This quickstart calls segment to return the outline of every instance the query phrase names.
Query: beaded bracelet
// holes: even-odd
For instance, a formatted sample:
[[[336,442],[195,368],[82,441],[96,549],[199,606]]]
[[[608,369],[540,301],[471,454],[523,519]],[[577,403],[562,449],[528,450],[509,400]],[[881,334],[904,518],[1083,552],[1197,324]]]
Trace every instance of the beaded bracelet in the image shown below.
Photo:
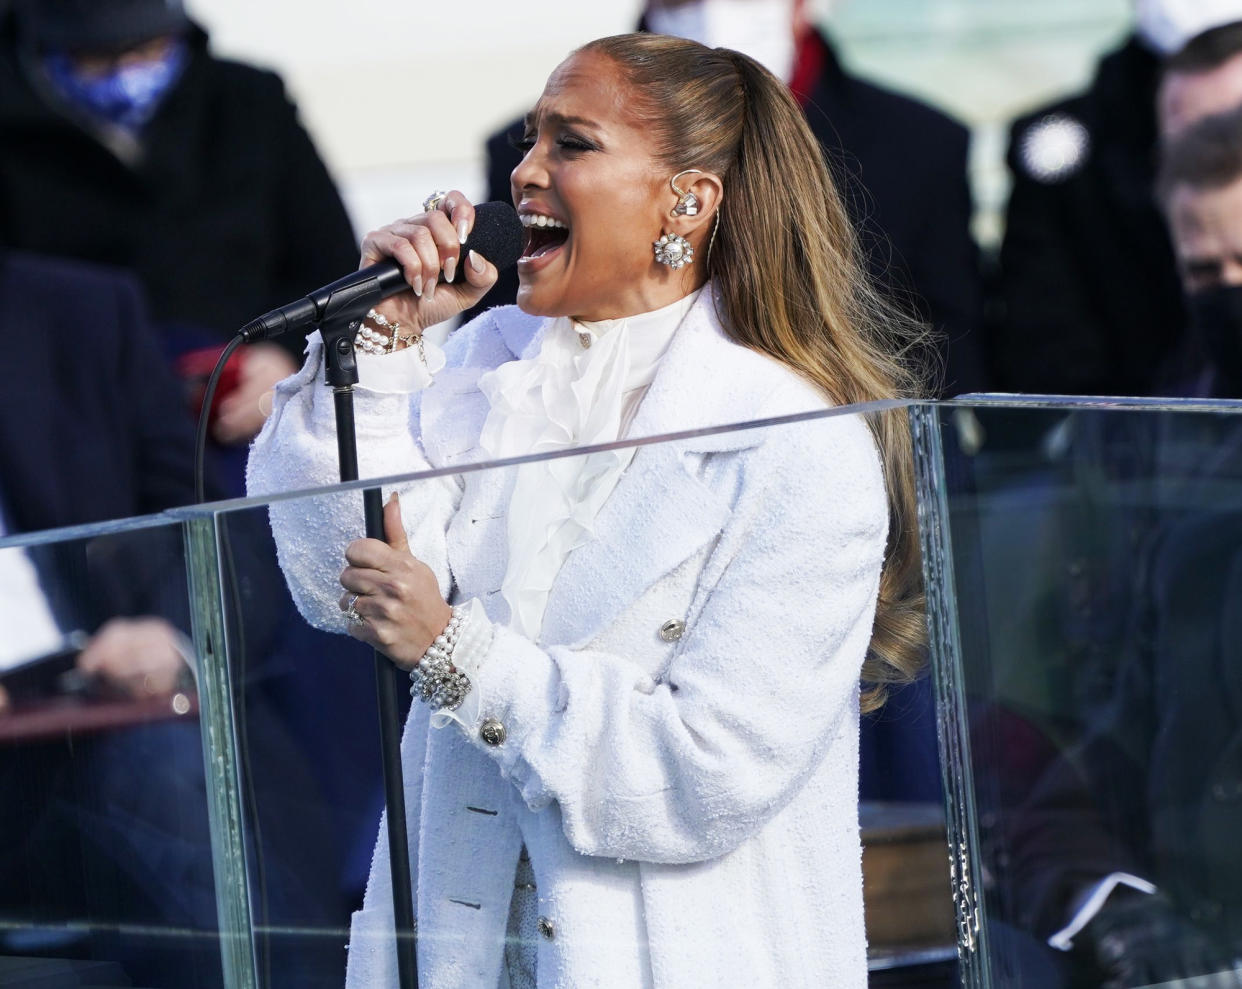
[[[373,323],[382,330],[391,330],[391,336],[373,329],[363,324],[355,340],[355,346],[367,353],[381,355],[394,353],[399,345],[417,345],[420,359],[426,368],[428,364],[422,334],[400,335],[400,323],[390,321],[375,309],[370,309],[367,313],[365,319]]]
[[[429,703],[433,710],[447,709],[456,711],[471,688],[469,677],[453,665],[452,656],[468,618],[467,605],[457,605],[452,607],[452,615],[444,630],[429,647],[410,674],[411,684],[411,697]]]
[[[382,355],[391,352],[392,342],[391,338],[363,324],[360,328],[355,338],[355,348],[369,354]]]

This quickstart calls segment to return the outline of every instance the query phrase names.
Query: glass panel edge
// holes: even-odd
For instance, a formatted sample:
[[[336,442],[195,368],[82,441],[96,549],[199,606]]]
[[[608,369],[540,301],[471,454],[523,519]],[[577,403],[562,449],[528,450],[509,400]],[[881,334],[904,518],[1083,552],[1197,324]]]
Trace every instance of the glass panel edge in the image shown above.
[[[912,406],[909,413],[915,460],[917,499],[929,642],[944,793],[952,894],[956,918],[961,985],[973,989],[992,985],[987,951],[982,899],[977,884],[980,876],[979,845],[974,810],[968,724],[956,602],[939,406],[929,404]]]

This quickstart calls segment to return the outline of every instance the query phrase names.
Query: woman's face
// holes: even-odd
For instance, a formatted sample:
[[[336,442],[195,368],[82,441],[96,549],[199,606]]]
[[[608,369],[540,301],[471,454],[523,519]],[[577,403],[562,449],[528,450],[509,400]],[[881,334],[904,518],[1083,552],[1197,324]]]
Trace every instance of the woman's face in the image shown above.
[[[517,303],[527,313],[595,320],[631,315],[671,304],[694,287],[689,267],[675,274],[654,261],[652,243],[658,238],[676,200],[669,186],[670,171],[655,160],[651,136],[627,108],[636,96],[613,61],[596,53],[579,53],[557,68],[527,121],[525,157],[511,175],[513,199],[527,229],[527,241],[518,268],[520,282]]]

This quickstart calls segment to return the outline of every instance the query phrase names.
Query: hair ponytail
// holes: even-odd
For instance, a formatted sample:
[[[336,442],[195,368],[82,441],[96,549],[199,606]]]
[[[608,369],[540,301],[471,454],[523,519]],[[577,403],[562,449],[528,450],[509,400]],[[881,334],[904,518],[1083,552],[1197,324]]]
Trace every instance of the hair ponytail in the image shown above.
[[[721,303],[724,329],[736,342],[772,356],[815,383],[832,402],[841,405],[916,396],[921,375],[916,357],[927,331],[879,295],[864,272],[857,237],[824,162],[822,150],[787,86],[747,55],[665,36],[637,34],[601,39],[583,47],[615,60],[641,96],[632,107],[652,129],[658,153],[673,173],[692,166],[717,172],[724,185],[717,232],[706,264]],[[911,442],[905,410],[889,410],[866,417],[882,458],[889,501],[889,535],[872,638],[862,674],[864,711],[883,704],[887,685],[912,680],[924,663],[926,640]]]

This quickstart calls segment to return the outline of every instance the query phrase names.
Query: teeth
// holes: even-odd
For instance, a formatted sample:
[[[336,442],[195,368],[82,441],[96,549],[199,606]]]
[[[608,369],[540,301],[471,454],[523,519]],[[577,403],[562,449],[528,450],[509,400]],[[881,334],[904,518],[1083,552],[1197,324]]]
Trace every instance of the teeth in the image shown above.
[[[567,225],[560,221],[551,217],[541,214],[520,214],[520,219],[523,226],[529,228],[546,228],[567,229]]]

